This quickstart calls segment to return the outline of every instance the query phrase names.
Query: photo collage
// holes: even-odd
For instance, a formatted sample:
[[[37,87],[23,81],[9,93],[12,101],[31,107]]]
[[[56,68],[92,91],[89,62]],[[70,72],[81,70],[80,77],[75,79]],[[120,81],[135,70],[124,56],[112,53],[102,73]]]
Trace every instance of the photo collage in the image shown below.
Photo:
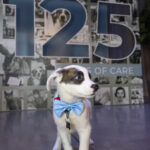
[[[89,44],[89,58],[55,57],[43,57],[42,50],[43,43],[44,44],[59,31],[69,22],[71,16],[69,11],[65,9],[58,9],[51,13],[40,7],[41,0],[34,0],[34,18],[35,56],[33,57],[18,57],[15,55],[16,47],[16,5],[5,4],[0,0],[0,111],[21,110],[43,109],[52,108],[53,98],[56,88],[55,83],[52,83],[50,93],[46,89],[46,82],[49,75],[57,68],[57,64],[76,64],[80,65],[85,64],[94,64],[102,66],[105,65],[141,65],[141,48],[139,40],[140,35],[139,30],[139,19],[137,9],[138,5],[136,0],[103,0],[104,2],[130,4],[132,8],[132,16],[121,16],[111,15],[111,22],[118,23],[131,27],[136,37],[136,50],[129,58],[121,60],[112,60],[97,56],[93,54],[98,42],[102,43],[109,46],[115,47],[121,44],[121,39],[118,35],[98,34],[97,31],[97,20],[98,0],[78,0],[83,5],[87,12],[86,24],[83,27],[68,43],[75,44]],[[143,93],[143,81],[142,76],[93,76],[92,79],[100,86],[94,98],[91,99],[93,105],[115,105],[138,104],[144,104]]]

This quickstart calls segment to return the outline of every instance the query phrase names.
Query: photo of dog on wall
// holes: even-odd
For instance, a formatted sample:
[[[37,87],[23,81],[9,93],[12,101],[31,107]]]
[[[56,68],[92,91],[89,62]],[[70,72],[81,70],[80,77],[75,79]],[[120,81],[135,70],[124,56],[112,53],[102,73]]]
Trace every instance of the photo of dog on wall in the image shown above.
[[[143,89],[138,87],[132,87],[131,90],[131,103],[134,104],[143,104],[144,103],[143,96]]]
[[[57,9],[59,10],[55,10],[52,14],[48,12],[45,13],[45,35],[49,35],[52,36],[56,34],[62,27],[63,29],[64,24],[65,26],[69,20],[70,16],[70,14],[67,10],[63,9]]]
[[[34,60],[32,61],[31,62],[31,73],[28,79],[27,84],[27,85],[31,86],[36,85],[45,85],[46,83],[46,79],[47,77],[45,65],[42,61],[38,61]]]

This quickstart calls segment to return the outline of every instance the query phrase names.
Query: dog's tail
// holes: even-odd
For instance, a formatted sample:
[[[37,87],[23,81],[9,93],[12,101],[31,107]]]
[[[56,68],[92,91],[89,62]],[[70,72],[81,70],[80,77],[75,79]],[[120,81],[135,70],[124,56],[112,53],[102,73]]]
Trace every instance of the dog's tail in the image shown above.
[[[51,88],[50,89],[51,80],[55,80],[57,77],[59,73],[58,72],[62,69],[60,68],[59,68],[53,72],[52,73],[48,78],[47,80],[46,87],[49,92]]]

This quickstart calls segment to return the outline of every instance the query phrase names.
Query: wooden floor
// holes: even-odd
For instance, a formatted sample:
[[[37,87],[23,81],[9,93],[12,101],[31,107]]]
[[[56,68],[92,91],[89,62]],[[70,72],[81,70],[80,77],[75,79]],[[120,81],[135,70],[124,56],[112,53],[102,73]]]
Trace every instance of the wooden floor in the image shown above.
[[[92,150],[150,150],[150,105],[145,105],[123,106],[94,106],[93,110],[93,114],[92,127],[93,125],[92,133],[92,137],[95,143],[91,147]],[[53,145],[55,141],[56,135],[56,129],[55,125],[53,121],[52,115],[50,110],[40,110],[36,111],[28,111],[16,112],[18,111],[10,112],[0,112],[0,150],[52,150]],[[73,140],[73,144],[74,148],[78,148],[78,141],[76,140],[77,136],[74,135]]]

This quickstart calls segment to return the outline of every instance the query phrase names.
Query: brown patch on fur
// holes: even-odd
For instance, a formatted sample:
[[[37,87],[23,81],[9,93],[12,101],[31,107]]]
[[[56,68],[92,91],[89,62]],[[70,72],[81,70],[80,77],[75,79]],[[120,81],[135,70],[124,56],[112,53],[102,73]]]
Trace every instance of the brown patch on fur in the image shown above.
[[[63,74],[62,80],[59,82],[70,83],[71,82],[73,78],[77,75],[78,71],[78,70],[74,68],[70,68],[68,69],[64,69],[58,72]]]

